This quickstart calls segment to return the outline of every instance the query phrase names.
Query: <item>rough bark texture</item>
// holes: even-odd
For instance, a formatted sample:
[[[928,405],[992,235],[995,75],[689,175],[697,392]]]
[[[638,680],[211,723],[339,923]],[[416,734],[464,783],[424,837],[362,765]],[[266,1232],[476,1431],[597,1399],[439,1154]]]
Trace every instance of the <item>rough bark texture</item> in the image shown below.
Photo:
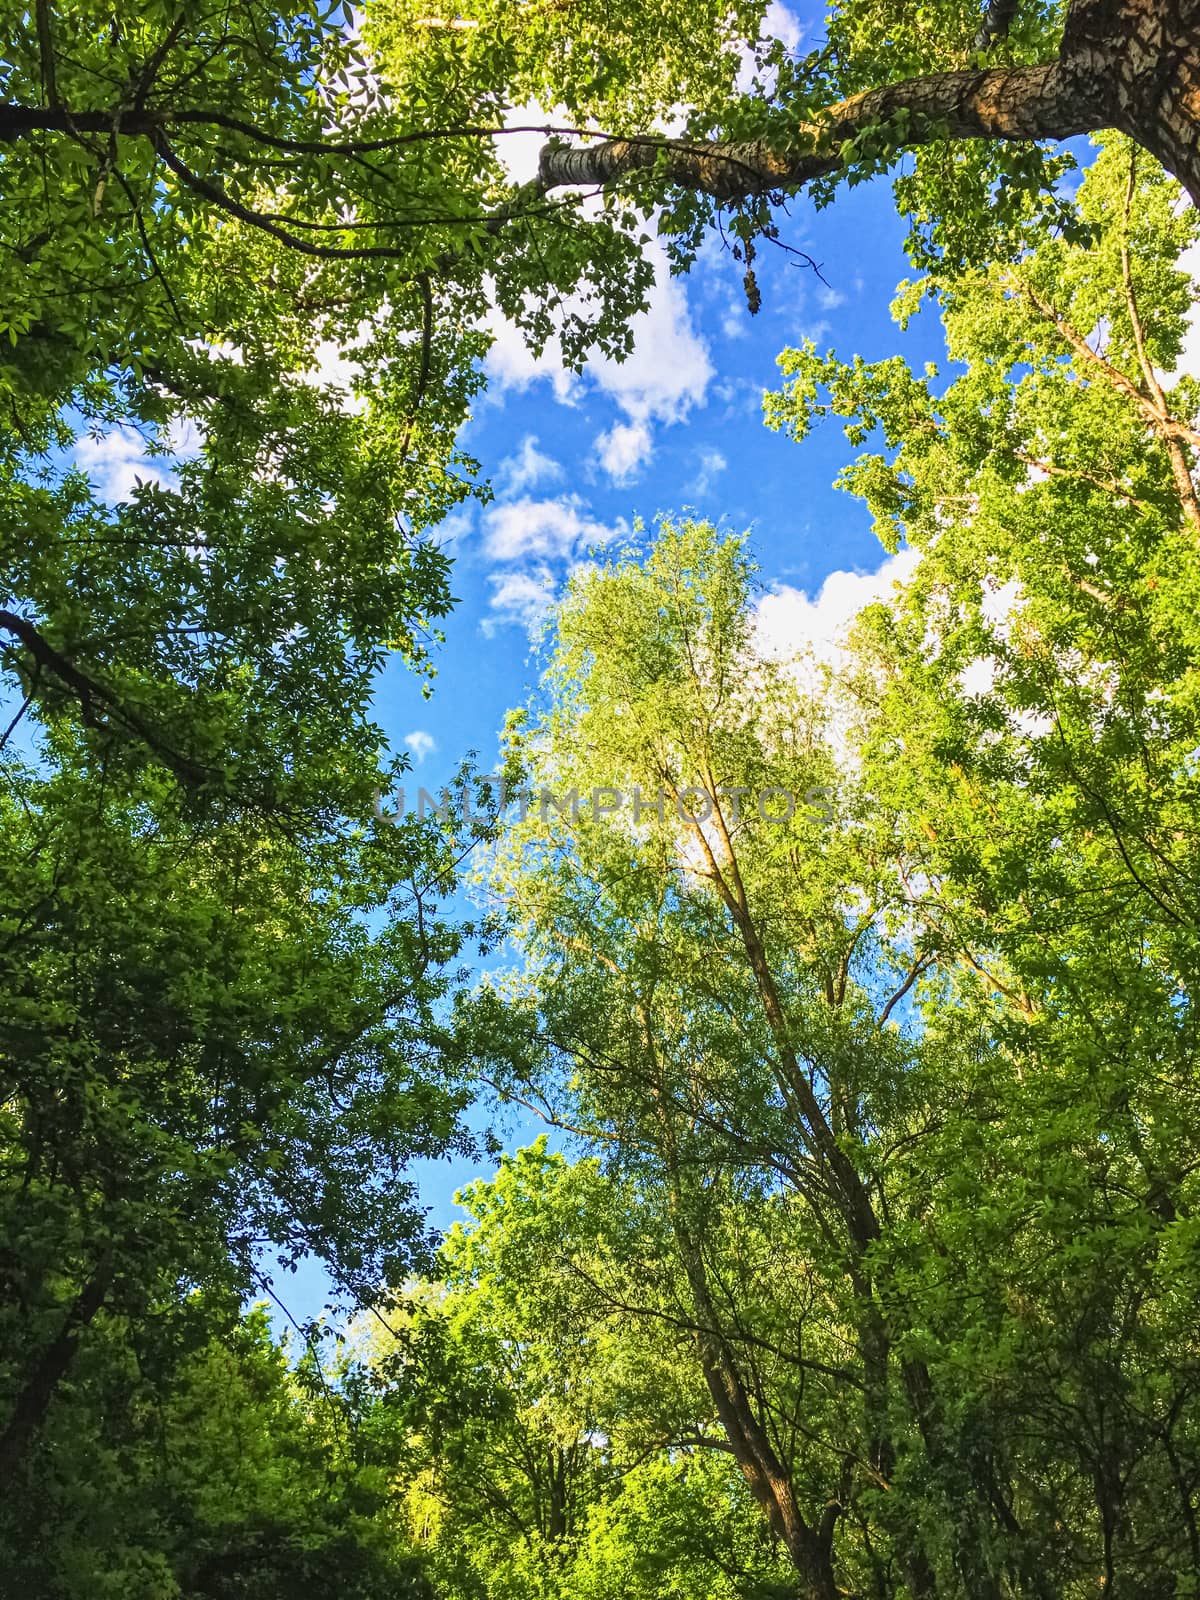
[[[541,153],[540,176],[544,187],[607,184],[661,162],[670,182],[726,202],[774,190],[795,188],[842,166],[837,150],[845,139],[903,109],[910,113],[909,147],[951,139],[1058,140],[1111,127],[1128,134],[1149,151],[1186,186],[1194,202],[1200,205],[1200,0],[1074,0],[1069,7],[1058,60],[1032,66],[949,72],[906,80],[867,91],[830,107],[819,119],[798,129],[787,150],[759,143],[701,144],[651,138],[602,140],[579,149],[551,143]]]
[[[1105,115],[1105,123],[1129,135],[1150,152],[1187,187],[1194,203],[1200,206],[1200,0],[1075,0],[1068,13],[1062,57],[1080,82],[1087,80]]]

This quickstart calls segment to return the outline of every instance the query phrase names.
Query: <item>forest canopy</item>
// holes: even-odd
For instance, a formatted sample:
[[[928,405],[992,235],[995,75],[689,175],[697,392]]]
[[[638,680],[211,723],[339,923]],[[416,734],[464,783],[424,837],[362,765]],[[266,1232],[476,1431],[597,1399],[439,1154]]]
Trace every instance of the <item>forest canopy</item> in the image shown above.
[[[1200,1395],[1196,988],[1200,975],[1200,377],[1180,368],[1196,305],[1200,8],[1190,0],[839,1],[788,51],[757,0],[596,6],[592,0],[389,0],[353,7],[35,4],[2,8],[0,294],[0,1594],[36,1600],[279,1600],[334,1593],[352,1600],[1066,1600],[1200,1596]],[[377,705],[385,667],[433,687],[439,660],[458,649],[450,514],[491,495],[497,468],[464,443],[500,323],[571,368],[630,355],[660,250],[684,273],[713,239],[753,313],[764,255],[806,256],[794,217],[873,177],[892,187],[915,276],[896,291],[894,353],[880,360],[806,339],[782,351],[762,420],[797,446],[840,423],[845,488],[909,574],[824,655],[763,636],[755,536],[680,508],[580,559],[544,624],[538,681],[503,729],[503,784],[464,761],[453,816],[395,817],[379,807],[414,759],[388,742]],[[155,469],[117,497],[88,477],[76,443],[116,429],[135,436]],[[431,1230],[413,1163],[450,1154],[475,1162],[456,1226]],[[279,1334],[290,1273],[319,1261],[336,1314]],[[920,309],[941,318],[945,363],[909,356]],[[542,145],[535,179],[515,181],[505,143],[523,129]],[[519,1151],[497,1141],[513,1106],[548,1130]],[[357,377],[317,382],[323,351]]]

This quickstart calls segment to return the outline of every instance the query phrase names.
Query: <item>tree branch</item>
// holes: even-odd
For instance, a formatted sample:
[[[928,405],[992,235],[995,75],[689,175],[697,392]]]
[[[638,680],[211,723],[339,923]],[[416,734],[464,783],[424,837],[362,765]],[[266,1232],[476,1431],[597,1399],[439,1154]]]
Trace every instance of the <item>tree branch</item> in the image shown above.
[[[639,171],[655,170],[680,187],[699,191],[726,202],[799,186],[844,166],[840,146],[866,129],[907,113],[906,148],[951,139],[1062,140],[1101,126],[1096,109],[1074,80],[1068,81],[1057,62],[1029,66],[941,73],[907,80],[860,93],[828,108],[815,120],[798,126],[785,150],[760,141],[740,143],[699,143],[661,138],[602,139],[580,148],[552,142],[543,149],[538,175],[546,190],[565,185],[612,184]]]
[[[139,104],[119,110],[71,111],[57,103],[45,108],[6,103],[0,105],[0,142],[11,142],[37,132],[88,133],[108,134],[119,116],[122,135],[155,139],[167,131],[182,127],[219,128],[285,154],[353,157],[395,150],[428,142],[489,139],[506,135],[538,133],[547,136],[587,136],[593,129],[555,124],[463,125],[455,127],[411,130],[405,133],[360,140],[303,139],[274,133],[214,108],[149,108]]]
[[[0,628],[17,638],[38,666],[62,684],[78,701],[84,726],[101,728],[115,721],[137,736],[186,784],[199,785],[212,775],[209,771],[168,746],[139,715],[124,705],[110,689],[78,668],[68,657],[52,646],[35,625],[12,611],[0,608]],[[102,715],[97,715],[97,707],[102,708]]]
[[[36,0],[36,20],[43,85],[48,105],[53,109],[60,105],[56,74],[56,54],[54,45],[51,0]]]
[[[1019,6],[1019,0],[988,0],[974,44],[976,52],[987,52],[994,43],[1007,37]]]
[[[434,318],[433,297],[428,273],[423,273],[416,280],[422,296],[422,335],[420,363],[414,395],[406,420],[400,448],[401,461],[407,462],[412,433],[427,389],[431,366]]]
[[[0,1436],[0,1483],[7,1483],[15,1473],[27,1447],[40,1428],[58,1387],[70,1368],[82,1336],[103,1306],[114,1275],[114,1252],[111,1246],[103,1252],[97,1265],[68,1310],[57,1335],[37,1359],[18,1397],[11,1415]]]
[[[1139,367],[1147,390],[1160,417],[1166,419],[1169,415],[1165,394],[1147,350],[1144,329],[1135,289],[1129,245],[1129,224],[1137,177],[1137,152],[1131,151],[1129,173],[1124,202],[1121,242],[1121,259],[1123,283]],[[1200,534],[1200,504],[1184,447],[1178,437],[1165,436],[1165,442],[1182,511],[1196,533]]]
[[[927,953],[922,953],[914,963],[900,987],[890,996],[878,1019],[878,1026],[883,1027],[897,1004],[902,1000],[922,974],[933,964],[933,957]]]
[[[236,219],[258,229],[299,253],[321,259],[339,260],[384,259],[407,259],[407,253],[392,246],[339,247],[312,243],[297,236],[270,217],[246,207],[221,188],[193,171],[176,155],[160,130],[154,142],[156,151],[164,163],[184,185]]]
[[[1200,432],[1174,418],[1149,395],[1124,373],[1091,347],[1082,335],[1023,279],[1009,277],[1007,284],[1023,297],[1039,315],[1053,326],[1083,366],[1101,375],[1114,389],[1133,402],[1149,425],[1165,440],[1180,440],[1200,448]]]

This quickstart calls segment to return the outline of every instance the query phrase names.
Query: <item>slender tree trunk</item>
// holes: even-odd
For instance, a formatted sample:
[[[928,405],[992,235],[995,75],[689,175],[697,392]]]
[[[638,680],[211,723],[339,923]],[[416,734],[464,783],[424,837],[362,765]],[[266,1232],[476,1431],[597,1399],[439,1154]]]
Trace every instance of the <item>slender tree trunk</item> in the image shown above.
[[[800,1581],[796,1600],[840,1600],[833,1567],[833,1539],[840,1506],[832,1496],[818,1521],[810,1524],[799,1505],[789,1471],[775,1449],[750,1400],[735,1355],[720,1331],[720,1322],[711,1296],[705,1259],[685,1212],[671,1116],[656,1092],[652,1092],[662,1136],[662,1152],[668,1176],[672,1228],[696,1314],[694,1336],[698,1359],[718,1420],[743,1477],[771,1529],[784,1546]],[[655,1063],[653,1039],[648,1025],[646,1040],[648,1058]]]
[[[692,1293],[700,1328],[696,1336],[700,1364],[719,1419],[747,1484],[762,1508],[771,1527],[783,1543],[801,1582],[797,1600],[839,1600],[839,1591],[834,1578],[832,1540],[835,1516],[823,1518],[820,1525],[811,1526],[802,1513],[788,1472],[755,1415],[732,1352],[716,1330],[717,1323],[701,1255],[681,1221],[676,1219],[676,1234]]]

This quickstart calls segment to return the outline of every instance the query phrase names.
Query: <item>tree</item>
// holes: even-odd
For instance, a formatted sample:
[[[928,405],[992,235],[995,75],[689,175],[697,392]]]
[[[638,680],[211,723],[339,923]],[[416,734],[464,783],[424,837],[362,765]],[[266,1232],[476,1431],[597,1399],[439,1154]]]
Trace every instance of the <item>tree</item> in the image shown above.
[[[3,147],[6,360],[0,373],[0,455],[5,591],[0,597],[4,858],[0,913],[4,1359],[0,1379],[0,1468],[14,1512],[38,1503],[38,1436],[92,1345],[120,1334],[168,1387],[177,1348],[222,1332],[179,1308],[195,1285],[222,1291],[205,1302],[229,1322],[239,1294],[310,1253],[324,1257],[346,1298],[370,1297],[422,1259],[424,1219],[400,1173],[406,1159],[464,1144],[455,1120],[463,1099],[434,1069],[435,1016],[459,942],[436,915],[455,855],[432,831],[381,825],[372,798],[405,764],[383,752],[369,697],[390,651],[424,672],[434,626],[450,607],[448,562],[423,531],[466,491],[474,469],[454,448],[481,343],[435,324],[435,290],[408,257],[303,251],[205,197],[205,155],[196,187],[163,189],[177,143],[134,157],[114,128],[102,139],[65,109],[77,94],[101,93],[134,121],[164,90],[292,131],[320,129],[336,101],[310,98],[312,75],[352,63],[353,50],[332,22],[251,6],[207,18],[163,5],[123,18],[100,6],[6,11],[6,89],[54,112],[44,131]],[[142,481],[108,503],[63,454],[78,433],[124,430],[150,452]],[[343,346],[358,334],[362,361],[376,367],[369,400],[312,381],[319,340]],[[252,184],[276,183],[271,145],[225,127],[260,157]]]
[[[905,19],[894,6],[846,7],[830,28],[829,54],[810,60],[788,89],[795,102],[774,126],[764,126],[759,136],[700,143],[693,140],[606,140],[583,150],[548,147],[540,170],[544,185],[607,183],[641,167],[655,169],[672,182],[731,202],[890,161],[902,150],[955,140],[1058,141],[1111,128],[1134,138],[1200,201],[1196,145],[1200,25],[1193,6],[1170,0],[1132,0],[1118,5],[1072,0],[1060,16],[1058,8],[988,5],[978,34],[979,13],[966,6],[935,7],[936,17],[920,18],[896,53],[891,33],[905,28]],[[1002,40],[1015,59],[993,68],[979,58]],[[894,76],[894,69],[926,68],[915,76]],[[857,89],[842,100],[833,97],[842,88]]]
[[[853,443],[881,442],[846,472],[892,546],[903,536],[923,553],[909,589],[865,621],[851,666],[831,678],[761,659],[754,649],[749,565],[740,542],[685,522],[580,574],[556,616],[544,695],[511,733],[513,756],[560,804],[529,804],[496,868],[526,955],[525,973],[480,1001],[497,1085],[583,1137],[654,1198],[713,1416],[807,1598],[849,1593],[960,1596],[1189,1593],[1200,1580],[1192,1494],[1200,1462],[1195,1361],[1186,1325],[1194,1158],[1194,699],[1192,381],[1166,382],[1194,291],[1174,263],[1195,225],[1170,186],[1114,141],[1090,170],[1078,202],[1094,247],[1051,238],[1021,262],[904,291],[902,316],[932,287],[944,297],[951,354],[966,370],[944,390],[895,359],[873,366],[791,351],[768,416],[802,436],[826,410],[845,415]],[[607,1283],[633,1320],[655,1318],[654,1277],[634,1271],[634,1284]],[[622,815],[587,797],[625,792]]]
[[[994,1101],[991,1113],[1039,1129],[1040,1152],[1011,1165],[962,1286],[980,1307],[1021,1306],[1006,1329],[995,1326],[991,1405],[1022,1413],[1025,1447],[1047,1459],[1066,1450],[1080,1463],[1077,1483],[1047,1469],[1047,1500],[1078,1496],[1074,1517],[1094,1519],[1108,1588],[1194,1584],[1196,1548],[1192,1510],[1194,1364],[1174,1304],[1186,1278],[1175,1232],[1191,1208],[1195,952],[1193,601],[1196,526],[1192,483],[1195,380],[1170,381],[1184,309],[1195,291],[1174,263],[1194,225],[1122,142],[1105,148],[1080,197],[1099,237],[1088,257],[1049,241],[1019,268],[985,272],[947,293],[949,346],[968,371],[941,394],[902,367],[870,368],[792,353],[793,386],[772,403],[776,419],[803,432],[829,402],[861,444],[876,421],[899,449],[863,454],[845,477],[873,506],[889,538],[901,527],[923,554],[905,603],[864,626],[861,694],[873,721],[869,783],[916,855],[906,899],[921,942],[972,970],[1007,1017],[1002,1048],[1024,1059],[1020,1089]],[[1019,1265],[1019,1285],[1001,1294],[994,1256]],[[978,1162],[983,1142],[974,1138],[949,1159]],[[1023,1390],[1020,1373],[1041,1371],[1041,1389]],[[1030,1204],[1030,1181],[1052,1199]]]
[[[503,1160],[492,1182],[475,1182],[459,1197],[468,1219],[450,1230],[439,1255],[440,1280],[422,1286],[404,1314],[389,1316],[389,1331],[367,1330],[363,1366],[376,1401],[376,1428],[408,1486],[407,1532],[446,1599],[567,1596],[589,1600],[618,1591],[645,1600],[668,1593],[684,1597],[769,1595],[781,1566],[754,1518],[734,1465],[709,1426],[707,1397],[687,1368],[688,1331],[672,1317],[673,1287],[663,1280],[653,1293],[660,1317],[635,1321],[608,1297],[612,1280],[632,1285],[639,1264],[656,1258],[663,1234],[650,1197],[591,1159],[570,1165],[542,1141]]]
[[[10,1504],[20,1504],[29,1450],[80,1353],[114,1318],[151,1367],[171,1369],[170,1350],[216,1331],[171,1308],[196,1284],[245,1293],[312,1254],[326,1261],[342,1298],[359,1304],[397,1283],[423,1258],[423,1214],[402,1171],[409,1157],[465,1147],[456,1117],[465,1095],[438,1071],[436,1015],[460,938],[440,925],[429,900],[448,865],[431,855],[426,829],[381,827],[316,846],[270,831],[192,818],[164,775],[115,795],[75,769],[38,779],[20,774],[5,804],[3,1090],[0,1196],[5,1342],[1,1376],[0,1466]]]
[[[878,0],[829,8],[824,41],[797,61],[775,46],[750,57],[759,70],[748,90],[736,71],[755,35],[756,15],[682,12],[668,44],[674,13],[646,16],[636,7],[582,22],[577,8],[526,7],[503,0],[472,0],[431,26],[415,6],[404,13],[405,49],[446,69],[453,59],[510,102],[560,106],[570,122],[542,150],[539,191],[597,187],[665,208],[665,226],[685,251],[715,207],[731,209],[741,248],[775,235],[771,209],[802,187],[826,204],[844,179],[855,183],[913,153],[915,169],[898,184],[899,199],[931,250],[970,260],[1011,248],[1012,226],[1032,209],[1042,215],[1067,215],[1050,194],[1063,166],[1043,146],[1111,128],[1132,137],[1200,200],[1200,170],[1196,164],[1198,22],[1194,6],[1174,0],[1077,0],[1062,4],[951,1],[915,9]],[[659,119],[668,108],[680,134],[664,136]]]
[[[39,1481],[37,1514],[18,1523],[19,1507],[7,1501],[3,1510],[6,1591],[39,1600],[74,1600],[85,1596],[224,1600],[253,1591],[268,1600],[292,1600],[333,1589],[359,1600],[427,1600],[433,1593],[405,1539],[398,1513],[399,1491],[374,1449],[352,1385],[325,1375],[311,1349],[302,1355],[273,1341],[263,1305],[179,1359],[168,1384],[153,1394],[115,1326],[89,1350],[87,1377],[56,1411]],[[199,1326],[227,1323],[231,1311],[193,1301],[190,1308]]]
[[[835,1593],[834,1531],[851,1495],[843,1463],[860,1463],[866,1482],[891,1481],[914,1420],[889,1416],[892,1351],[872,1262],[881,1231],[864,1097],[888,1093],[904,1062],[851,981],[855,950],[871,933],[879,907],[870,899],[852,920],[843,909],[863,880],[856,844],[820,849],[821,819],[799,804],[782,828],[771,818],[770,798],[805,796],[833,772],[820,733],[820,712],[765,663],[748,669],[747,563],[737,540],[720,543],[708,527],[665,525],[643,561],[622,556],[579,582],[558,616],[552,700],[530,737],[531,779],[587,793],[611,786],[642,797],[641,826],[581,814],[546,828],[535,812],[517,833],[503,891],[511,897],[531,962],[529,998],[516,1002],[526,1048],[501,1082],[514,1093],[530,1078],[557,1116],[616,1141],[620,1158],[644,1176],[656,1172],[697,1363],[725,1441],[807,1596]],[[788,1227],[800,1233],[805,1265],[792,1267],[800,1304],[764,1303],[755,1250],[721,1248],[747,1229],[765,1240],[786,1239]],[[919,1363],[903,1362],[914,1408],[923,1404],[929,1378]],[[841,1388],[849,1380],[863,1401],[848,1437]],[[806,1309],[803,1281],[812,1271],[826,1290]],[[906,1553],[915,1576],[930,1560],[919,1546]],[[796,1318],[797,1340],[778,1331]],[[799,1441],[816,1437],[815,1456]]]
[[[8,11],[7,93],[41,107],[22,137],[4,143],[5,243],[4,469],[7,591],[0,612],[6,670],[33,708],[75,717],[92,741],[135,743],[192,789],[305,815],[369,814],[379,736],[365,715],[374,676],[389,649],[424,667],[430,631],[450,607],[447,561],[424,534],[470,487],[475,465],[454,447],[486,342],[476,329],[487,233],[470,209],[494,180],[495,159],[452,156],[406,163],[411,194],[362,154],[329,167],[310,147],[337,117],[346,137],[394,142],[396,112],[365,87],[363,56],[331,19],[251,4],[208,16],[163,5],[123,19],[103,7],[40,4],[34,30],[23,7]],[[118,430],[153,452],[142,487],[108,508],[53,456],[78,432]],[[354,353],[361,375],[330,389],[312,381],[321,346]],[[531,270],[515,264],[500,293],[519,302]],[[353,768],[338,774],[330,750],[355,750]],[[256,201],[298,221],[258,218]],[[584,224],[569,282],[583,272]]]

